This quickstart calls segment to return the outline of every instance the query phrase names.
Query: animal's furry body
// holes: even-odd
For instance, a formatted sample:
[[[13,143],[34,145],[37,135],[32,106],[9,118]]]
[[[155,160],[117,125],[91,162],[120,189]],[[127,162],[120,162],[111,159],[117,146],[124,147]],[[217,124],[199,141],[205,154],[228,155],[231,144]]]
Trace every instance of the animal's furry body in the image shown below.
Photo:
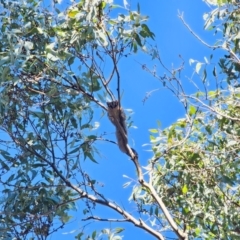
[[[128,140],[126,122],[126,116],[123,110],[119,105],[119,102],[117,101],[113,101],[111,102],[107,102],[108,108],[108,116],[110,120],[116,128],[116,136],[118,144],[119,147],[121,151],[127,154],[128,154],[128,151],[126,145],[128,144]]]

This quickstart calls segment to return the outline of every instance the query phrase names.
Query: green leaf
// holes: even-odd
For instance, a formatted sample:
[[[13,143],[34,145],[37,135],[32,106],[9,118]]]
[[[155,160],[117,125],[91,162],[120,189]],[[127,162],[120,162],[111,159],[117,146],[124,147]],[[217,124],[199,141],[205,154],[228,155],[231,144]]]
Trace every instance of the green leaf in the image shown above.
[[[195,71],[199,74],[200,71],[203,64],[199,62],[196,64]]]
[[[48,166],[46,165],[48,164],[39,163],[35,163],[37,164],[33,164],[32,167],[35,168],[39,168],[40,166],[40,168]]]
[[[156,139],[153,135],[150,135],[150,140],[153,141]]]
[[[83,239],[80,237],[84,236],[84,233],[82,232],[80,233],[74,237],[78,240],[79,240]]]
[[[68,11],[67,16],[71,18],[75,18],[76,16],[79,12],[79,10],[75,8],[76,9],[70,9],[72,10]]]
[[[150,129],[148,130],[152,133],[158,133],[158,130],[156,129]]]
[[[209,125],[208,124],[205,128],[209,135],[210,134],[211,136],[212,132],[212,126]]]
[[[159,213],[159,211],[158,207],[155,207],[155,211],[154,212],[156,217],[158,217]]]
[[[101,10],[105,8],[107,5],[105,1],[103,1],[99,4],[101,5],[99,6]]]
[[[209,64],[209,62],[207,58],[205,56],[204,59],[207,64]]]
[[[213,71],[213,75],[216,77],[217,76],[216,67],[214,67]]]
[[[136,41],[133,41],[130,46],[131,46],[131,51],[133,48],[133,52],[136,53],[138,49]]]
[[[190,111],[188,111],[190,116],[194,115],[195,114],[197,110],[196,109],[194,106],[190,105],[189,110]]]
[[[61,215],[61,219],[63,223],[65,223],[69,222],[70,218],[71,220],[72,218],[73,217],[65,214],[62,216]]]
[[[235,182],[229,177],[225,175],[226,176],[222,176],[221,179],[221,181],[224,183],[226,183],[231,186],[234,186],[235,184]]]
[[[182,193],[185,194],[188,192],[188,188],[187,185],[184,185],[182,188]]]
[[[215,98],[218,94],[218,90],[216,91],[210,91],[208,92],[208,96],[211,98]]]
[[[96,239],[95,238],[97,234],[97,232],[95,230],[92,234],[92,239]]]
[[[189,59],[189,64],[191,67],[192,63],[196,62],[197,61],[193,59]]]
[[[15,177],[15,174],[13,174],[8,178],[7,182],[11,182]]]
[[[89,135],[88,134],[87,139],[92,140],[98,139],[97,138],[97,136],[95,135]]]
[[[86,153],[86,157],[87,157],[93,162],[98,164],[98,163],[94,158],[90,152],[86,152],[85,155]]]
[[[77,123],[76,119],[73,117],[70,118],[70,120],[72,125],[76,130],[78,126]]]
[[[67,153],[69,154],[69,155],[80,151],[80,147],[79,146],[77,147],[71,151]]]
[[[101,88],[101,86],[98,80],[98,77],[92,77],[92,81],[91,90],[95,92],[95,91],[99,91]]]
[[[197,228],[195,230],[196,237],[200,235],[201,231],[201,229]]]
[[[6,162],[0,159],[0,161],[2,168],[6,170],[7,171],[11,170],[10,169],[10,167],[5,163]]]
[[[196,95],[196,97],[200,97],[205,95],[206,94],[202,92],[198,92],[194,95]]]
[[[88,124],[84,124],[81,126],[81,130],[86,128],[90,128],[91,125],[87,123]]]
[[[185,120],[181,120],[183,121],[178,121],[177,123],[181,128],[185,128],[187,124]]]
[[[184,207],[183,210],[184,215],[187,215],[190,211],[188,207]]]
[[[54,52],[54,50],[51,54],[50,52],[48,53],[47,54],[47,58],[52,61],[55,62],[59,60],[58,55],[57,57],[57,52]]]
[[[127,182],[123,184],[123,188],[124,188],[128,187],[131,183],[132,182]]]
[[[205,83],[207,77],[207,73],[206,69],[204,69],[203,74],[202,82],[203,81]]]
[[[140,38],[138,34],[136,32],[133,36],[136,41],[138,45],[142,47],[142,43]]]
[[[150,208],[149,215],[152,216],[153,212],[153,207],[151,206]]]
[[[126,229],[122,228],[115,228],[115,233],[117,233],[117,234],[122,232]]]
[[[75,57],[70,57],[68,60],[68,65],[70,66],[74,63]]]
[[[154,41],[155,34],[152,32],[150,30],[146,24],[143,24],[141,25],[143,30],[146,34],[147,37],[151,37]]]
[[[31,180],[36,179],[34,178],[38,175],[38,171],[32,170],[31,171],[32,175]]]

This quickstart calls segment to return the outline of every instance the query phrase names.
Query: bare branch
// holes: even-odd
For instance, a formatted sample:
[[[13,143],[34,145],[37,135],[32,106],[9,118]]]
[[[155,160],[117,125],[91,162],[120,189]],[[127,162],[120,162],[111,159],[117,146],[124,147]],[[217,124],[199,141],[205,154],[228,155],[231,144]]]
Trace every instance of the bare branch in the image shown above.
[[[218,45],[220,46],[212,46],[207,43],[198,36],[190,27],[185,21],[183,17],[183,13],[180,14],[179,12],[178,16],[183,23],[193,36],[198,39],[201,43],[209,48],[213,49],[222,48],[222,46]]]
[[[81,220],[83,221],[87,221],[91,219],[93,219],[99,221],[114,222],[127,222],[127,220],[125,219],[110,219],[106,218],[108,219],[98,217],[96,216],[90,216]]]

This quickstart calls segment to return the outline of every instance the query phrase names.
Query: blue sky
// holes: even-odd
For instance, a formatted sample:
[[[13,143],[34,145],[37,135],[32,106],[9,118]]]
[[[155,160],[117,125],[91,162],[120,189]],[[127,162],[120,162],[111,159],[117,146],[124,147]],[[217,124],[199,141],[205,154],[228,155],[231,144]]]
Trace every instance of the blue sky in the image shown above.
[[[193,66],[189,66],[189,59],[192,58],[203,62],[204,56],[208,57],[213,52],[203,45],[187,30],[178,17],[178,11],[184,13],[185,20],[198,35],[208,43],[213,44],[217,39],[212,32],[204,31],[204,25],[203,14],[211,10],[202,0],[170,0],[166,1],[156,0],[141,0],[137,1],[133,0],[129,2],[132,10],[137,9],[137,3],[140,2],[141,13],[150,17],[148,24],[149,28],[156,34],[156,43],[160,51],[161,58],[168,67],[174,66],[176,67],[180,64],[179,53],[185,61],[185,70],[182,74],[182,81],[187,87],[187,92],[192,92],[193,88],[188,85],[187,77],[191,76],[193,72]],[[132,119],[136,128],[129,128],[129,143],[139,152],[139,159],[142,166],[146,166],[148,159],[152,156],[150,151],[150,146],[141,146],[149,142],[149,128],[157,128],[157,120],[161,121],[161,129],[167,127],[173,123],[179,118],[184,117],[184,111],[174,96],[162,87],[161,83],[145,72],[138,63],[139,62],[153,68],[155,63],[143,53],[139,53],[125,59],[120,62],[120,71],[124,93],[122,101],[122,106],[127,109],[132,109],[134,112]],[[131,186],[123,189],[123,184],[128,181],[123,175],[127,175],[131,178],[136,178],[136,172],[132,163],[127,156],[120,152],[117,146],[104,142],[98,144],[102,156],[97,158],[99,164],[88,162],[82,163],[86,168],[88,173],[104,184],[102,190],[106,197],[112,200],[132,212],[136,212],[136,207],[128,201],[131,191]],[[119,224],[101,223],[93,223],[86,226],[85,230],[90,233],[94,230],[100,230],[103,226],[107,228],[113,228],[120,225],[126,229],[121,235],[124,235],[124,239],[140,239],[149,240],[154,238],[142,230],[136,228],[130,223]],[[81,203],[78,203],[79,212],[73,213],[73,220],[63,229],[54,234],[50,239],[74,239],[75,234],[74,230],[79,229],[85,224],[80,221],[83,217],[81,207]],[[101,126],[95,133],[100,134],[107,131],[109,139],[115,140],[114,128],[109,121],[106,116],[100,117],[95,120],[100,122]],[[97,212],[99,217],[122,218],[115,213],[103,207],[97,207]],[[147,92],[155,89],[160,89],[154,93],[143,105],[143,100]],[[159,75],[164,74],[164,70],[158,69]],[[116,1],[116,3],[123,5],[123,1]],[[113,89],[115,89],[114,83],[112,83]]]

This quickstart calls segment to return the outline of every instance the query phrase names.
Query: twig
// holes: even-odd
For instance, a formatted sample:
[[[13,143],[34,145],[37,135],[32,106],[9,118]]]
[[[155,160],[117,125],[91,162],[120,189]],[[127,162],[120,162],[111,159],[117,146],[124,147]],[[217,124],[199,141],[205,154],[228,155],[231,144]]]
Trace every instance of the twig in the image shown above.
[[[125,219],[106,219],[95,216],[90,216],[81,220],[83,221],[87,221],[91,219],[93,219],[99,221],[114,222],[127,222],[127,220]]]
[[[183,12],[181,15],[179,12],[178,16],[183,23],[194,37],[198,39],[201,43],[209,48],[213,49],[213,50],[217,49],[221,49],[225,50],[231,54],[231,56],[233,56],[238,64],[240,64],[240,59],[238,57],[232,50],[228,45],[229,44],[225,44],[228,46],[226,47],[223,46],[225,45],[220,45],[214,46],[210,45],[200,38],[190,27],[185,21],[183,17]]]
[[[198,36],[190,27],[185,21],[183,17],[183,12],[181,15],[179,12],[178,16],[183,23],[194,37],[198,39],[201,43],[209,48],[214,49],[223,48],[223,47],[219,45],[217,46],[212,46],[207,43]]]
[[[121,108],[120,90],[120,76],[117,66],[117,62],[116,57],[114,53],[115,51],[114,52],[114,47],[112,43],[112,41],[107,31],[106,34],[111,45],[112,50],[112,54],[111,58],[113,62],[114,67],[117,77],[117,87],[118,97],[119,107]],[[109,84],[110,81],[109,80],[107,84]]]

